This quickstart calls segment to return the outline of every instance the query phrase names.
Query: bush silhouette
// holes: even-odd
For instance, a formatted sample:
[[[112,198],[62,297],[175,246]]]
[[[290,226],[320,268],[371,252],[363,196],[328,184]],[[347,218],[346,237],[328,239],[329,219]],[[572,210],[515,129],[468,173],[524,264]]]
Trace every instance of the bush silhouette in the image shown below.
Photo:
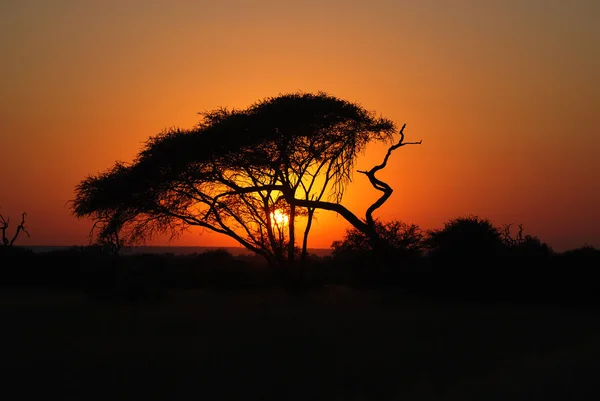
[[[442,267],[447,268],[452,265],[454,269],[461,270],[465,269],[482,271],[496,265],[506,249],[501,237],[500,231],[487,219],[476,216],[467,216],[453,219],[446,223],[442,229],[428,231],[426,242],[433,265],[437,269]]]
[[[581,247],[565,251],[557,255],[558,264],[561,268],[579,272],[584,271],[592,273],[596,273],[592,270],[600,268],[600,249],[586,245]]]
[[[517,244],[509,247],[508,252],[509,258],[506,263],[510,263],[514,268],[537,269],[543,269],[548,268],[554,254],[552,248],[545,243],[541,241],[538,237],[527,235]]]
[[[414,224],[408,224],[399,220],[381,221],[375,220],[375,228],[385,248],[376,250],[379,252],[386,251],[384,262],[394,265],[405,265],[414,263],[422,256],[424,248],[423,235],[419,227]],[[342,240],[334,241],[331,246],[333,248],[332,257],[337,261],[354,265],[368,267],[373,265],[378,260],[382,260],[378,256],[373,254],[373,249],[372,244],[368,236],[353,227],[347,229]]]

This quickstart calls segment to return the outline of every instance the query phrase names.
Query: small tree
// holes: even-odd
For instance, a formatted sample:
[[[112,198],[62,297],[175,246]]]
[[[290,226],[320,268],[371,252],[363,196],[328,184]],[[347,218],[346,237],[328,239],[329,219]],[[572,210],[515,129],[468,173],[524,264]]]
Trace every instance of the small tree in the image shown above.
[[[518,224],[518,231],[514,237],[511,233],[512,224],[505,224],[502,228],[501,234],[503,243],[507,248],[508,254],[512,260],[525,263],[530,265],[534,263],[539,267],[544,266],[538,263],[549,261],[550,257],[554,255],[553,249],[547,244],[541,241],[539,237],[530,235],[523,235],[523,228],[522,224]]]
[[[395,260],[404,261],[416,258],[421,256],[424,248],[423,239],[423,234],[418,226],[414,224],[408,224],[398,220],[394,220],[383,222],[375,220],[374,225],[380,240],[388,251],[388,257]],[[334,241],[331,246],[333,249],[332,256],[336,258],[340,258],[348,260],[366,257],[373,261],[372,255],[373,247],[369,237],[362,232],[353,227],[347,229],[343,239],[339,241]]]
[[[475,216],[467,216],[453,219],[446,223],[443,229],[428,231],[426,242],[432,259],[437,263],[444,263],[459,268],[478,268],[485,269],[487,264],[497,261],[498,256],[502,255],[505,249],[500,232],[489,220]]]
[[[29,238],[30,236],[24,225],[25,223],[25,218],[26,214],[24,211],[21,216],[22,218],[21,223],[17,227],[14,235],[10,240],[6,232],[9,226],[10,222],[10,218],[6,219],[0,214],[0,230],[2,234],[2,240],[4,246],[13,246],[21,232],[24,232]]]

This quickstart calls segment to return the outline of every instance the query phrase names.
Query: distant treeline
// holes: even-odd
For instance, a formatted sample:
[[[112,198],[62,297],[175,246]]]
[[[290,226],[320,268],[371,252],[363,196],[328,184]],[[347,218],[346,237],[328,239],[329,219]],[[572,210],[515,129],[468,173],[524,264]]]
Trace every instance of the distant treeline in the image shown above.
[[[270,269],[262,257],[247,255],[235,256],[223,249],[183,255],[171,253],[154,254],[116,254],[100,246],[90,246],[40,252],[14,247],[0,247],[0,285],[4,287],[45,287],[85,291],[95,298],[116,299],[162,299],[170,289],[222,288],[236,289],[284,286],[295,289],[314,289],[333,284],[372,288],[393,287],[405,292],[453,299],[462,298],[484,301],[513,301],[574,303],[594,304],[600,297],[599,285],[595,274],[600,265],[600,250],[588,246],[557,253],[536,237],[523,234],[522,227],[512,234],[510,226],[496,227],[487,220],[470,216],[449,221],[442,229],[423,232],[416,226],[397,221],[378,222],[377,229],[382,239],[380,244],[371,243],[357,231],[349,229],[342,240],[333,242],[331,256],[312,255],[307,261],[282,269]]]

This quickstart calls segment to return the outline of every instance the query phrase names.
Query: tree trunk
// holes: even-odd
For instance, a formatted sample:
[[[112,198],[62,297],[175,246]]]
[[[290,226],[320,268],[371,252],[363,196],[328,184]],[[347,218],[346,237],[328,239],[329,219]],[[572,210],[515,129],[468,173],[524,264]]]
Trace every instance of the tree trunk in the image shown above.
[[[288,225],[289,230],[288,255],[288,262],[290,266],[293,266],[295,262],[295,215],[296,213],[294,205],[290,205],[289,222],[289,227]]]

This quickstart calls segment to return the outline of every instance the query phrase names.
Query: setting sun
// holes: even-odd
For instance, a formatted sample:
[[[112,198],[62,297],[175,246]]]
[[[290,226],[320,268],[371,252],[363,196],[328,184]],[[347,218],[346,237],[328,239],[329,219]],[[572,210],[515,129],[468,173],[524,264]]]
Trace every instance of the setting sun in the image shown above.
[[[283,227],[289,223],[289,216],[283,211],[279,209],[277,209],[271,213],[271,217],[274,224],[275,225],[279,227]]]

